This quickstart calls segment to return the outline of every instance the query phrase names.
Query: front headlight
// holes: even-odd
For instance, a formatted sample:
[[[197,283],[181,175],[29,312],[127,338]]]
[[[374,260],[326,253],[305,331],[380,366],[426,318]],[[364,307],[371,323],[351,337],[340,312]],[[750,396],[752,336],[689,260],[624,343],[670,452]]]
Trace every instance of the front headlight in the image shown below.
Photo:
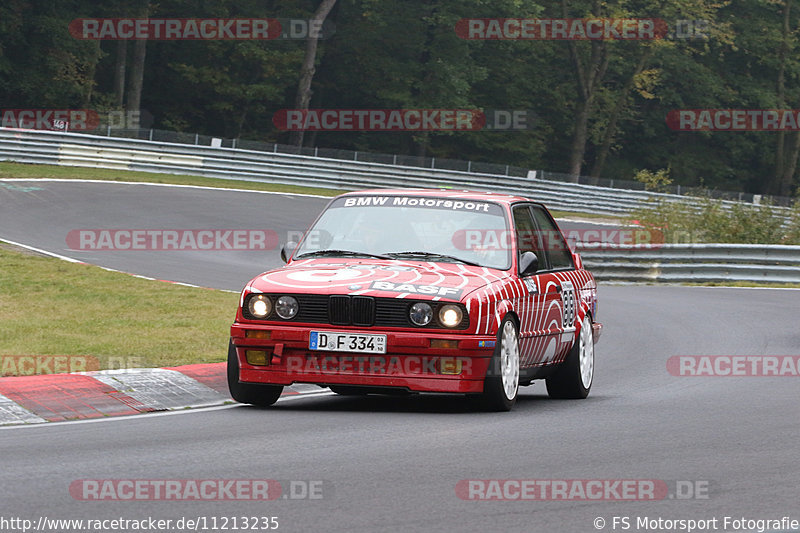
[[[438,314],[439,322],[444,326],[452,328],[458,326],[461,322],[463,318],[463,312],[459,306],[448,304],[441,307]]]
[[[425,326],[430,323],[433,317],[433,308],[428,304],[423,302],[419,302],[412,305],[409,312],[409,317],[412,323],[418,326]]]
[[[253,317],[260,318],[265,318],[272,312],[272,304],[270,300],[267,296],[258,294],[249,298],[248,303],[248,311]]]
[[[299,309],[299,304],[296,298],[292,296],[283,295],[278,298],[275,305],[275,309],[278,316],[283,319],[288,320],[295,317]]]

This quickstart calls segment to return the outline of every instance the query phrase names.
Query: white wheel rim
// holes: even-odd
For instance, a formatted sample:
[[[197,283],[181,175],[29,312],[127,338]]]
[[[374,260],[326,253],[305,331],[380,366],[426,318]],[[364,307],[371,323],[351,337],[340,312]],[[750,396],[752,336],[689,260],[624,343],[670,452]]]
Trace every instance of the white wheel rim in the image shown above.
[[[581,379],[584,388],[587,389],[591,386],[593,378],[594,347],[591,322],[587,316],[583,322],[580,337],[580,360],[579,358]]]
[[[514,399],[517,393],[519,377],[519,356],[518,341],[515,328],[512,322],[508,321],[504,325],[501,338],[500,356],[501,366],[501,376],[504,393],[508,400]]]

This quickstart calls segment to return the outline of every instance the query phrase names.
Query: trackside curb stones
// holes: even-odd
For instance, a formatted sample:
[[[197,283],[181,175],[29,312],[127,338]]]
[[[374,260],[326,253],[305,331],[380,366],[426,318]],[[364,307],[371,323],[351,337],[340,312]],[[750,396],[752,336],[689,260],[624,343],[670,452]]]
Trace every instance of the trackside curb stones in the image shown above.
[[[65,420],[89,419],[157,411],[171,411],[192,408],[218,406],[232,401],[221,385],[226,378],[226,363],[187,365],[179,368],[187,373],[167,368],[146,368],[111,370],[78,373],[7,377],[0,378],[0,426],[23,425]],[[287,388],[284,394],[295,395],[320,391],[319,387],[301,386]],[[197,375],[198,380],[186,374]]]

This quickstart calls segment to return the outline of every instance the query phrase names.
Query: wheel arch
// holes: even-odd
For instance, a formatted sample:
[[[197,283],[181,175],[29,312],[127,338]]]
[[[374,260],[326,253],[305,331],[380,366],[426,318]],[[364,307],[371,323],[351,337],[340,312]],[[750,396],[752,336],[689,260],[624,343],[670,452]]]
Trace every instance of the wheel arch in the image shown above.
[[[508,316],[512,317],[519,333],[520,323],[521,323],[519,315],[510,300],[502,300],[497,303],[495,311],[495,318],[492,330],[493,330],[493,334],[497,335],[500,330],[500,325],[504,319]]]

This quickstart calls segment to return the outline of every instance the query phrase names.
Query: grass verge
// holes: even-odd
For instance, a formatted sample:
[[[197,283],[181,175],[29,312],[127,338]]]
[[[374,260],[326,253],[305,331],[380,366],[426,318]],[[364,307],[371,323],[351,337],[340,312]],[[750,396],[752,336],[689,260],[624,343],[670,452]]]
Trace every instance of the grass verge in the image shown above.
[[[225,360],[230,327],[238,302],[238,294],[176,285],[143,279],[86,265],[20,252],[4,247],[0,249],[0,357],[6,364],[5,374],[13,373],[14,359],[6,356],[85,356],[96,358],[101,369],[125,367],[157,367],[197,363],[221,362]]]
[[[154,173],[125,170],[102,169],[87,167],[64,167],[52,165],[0,162],[0,178],[35,179],[47,178],[52,179],[78,179],[108,181],[157,183],[163,183],[221,188],[229,188],[318,195],[323,196],[334,196],[345,191],[338,190],[235,180],[230,180],[187,175]]]

